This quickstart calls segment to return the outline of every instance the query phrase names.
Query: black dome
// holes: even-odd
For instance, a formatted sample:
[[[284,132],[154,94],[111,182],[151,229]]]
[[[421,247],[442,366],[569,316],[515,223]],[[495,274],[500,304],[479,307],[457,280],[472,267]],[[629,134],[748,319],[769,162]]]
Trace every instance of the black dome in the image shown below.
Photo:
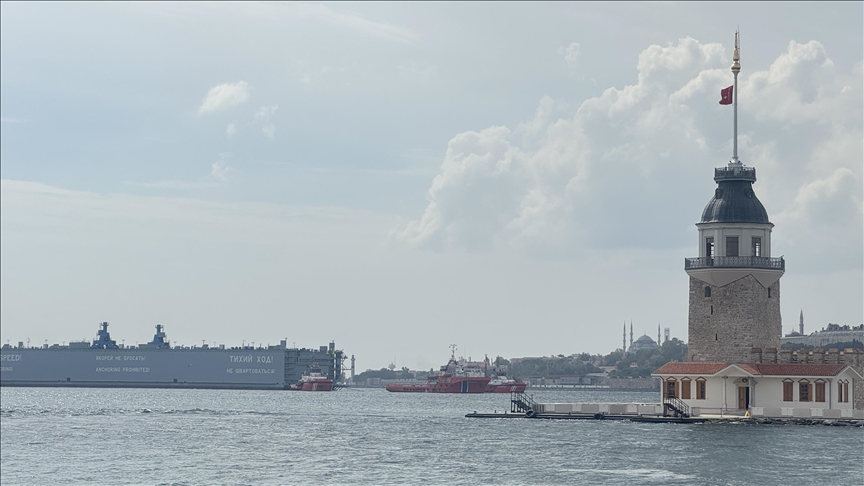
[[[766,210],[753,191],[752,186],[752,181],[746,180],[720,180],[714,196],[706,206],[702,214],[701,223],[770,223]]]

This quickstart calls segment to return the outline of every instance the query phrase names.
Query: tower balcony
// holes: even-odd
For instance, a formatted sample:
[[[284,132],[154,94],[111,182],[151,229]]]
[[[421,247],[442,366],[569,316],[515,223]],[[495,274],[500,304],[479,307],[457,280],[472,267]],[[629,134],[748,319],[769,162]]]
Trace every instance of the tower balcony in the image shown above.
[[[705,269],[714,268],[748,268],[759,269],[780,270],[785,272],[785,260],[781,257],[736,256],[716,256],[714,257],[705,257],[685,258],[685,270]]]
[[[756,182],[756,172],[754,167],[729,167],[715,168],[714,180],[718,182],[720,181],[733,180],[742,180],[752,182]]]

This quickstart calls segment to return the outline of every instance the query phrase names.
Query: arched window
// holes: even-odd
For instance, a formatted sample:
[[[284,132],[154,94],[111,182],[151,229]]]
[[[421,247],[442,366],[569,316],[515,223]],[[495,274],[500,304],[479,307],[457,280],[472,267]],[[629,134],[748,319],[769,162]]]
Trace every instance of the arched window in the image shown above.
[[[666,380],[664,391],[664,398],[675,398],[678,396],[677,389],[677,382],[675,378],[671,377]]]
[[[702,400],[706,399],[706,381],[703,377],[696,378],[696,400]]]
[[[814,397],[816,402],[826,402],[825,388],[825,384],[826,385],[825,381],[821,379],[817,379],[814,384]]]
[[[704,289],[704,296],[707,297],[711,297],[711,288],[707,286]]]
[[[691,380],[687,377],[681,378],[680,398],[689,400],[691,397]]]
[[[812,385],[807,379],[799,380],[799,402],[807,402],[812,401]]]
[[[838,392],[838,402],[845,403],[849,402],[848,380],[838,380],[837,384]]]
[[[793,381],[790,379],[784,379],[783,382],[783,401],[793,401]]]

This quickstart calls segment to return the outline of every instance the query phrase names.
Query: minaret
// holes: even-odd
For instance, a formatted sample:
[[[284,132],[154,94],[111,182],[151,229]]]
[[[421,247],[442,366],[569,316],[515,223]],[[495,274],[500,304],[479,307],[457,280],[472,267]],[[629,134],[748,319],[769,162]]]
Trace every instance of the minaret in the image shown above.
[[[634,342],[633,335],[633,324],[631,319],[630,328],[630,348],[632,348]]]
[[[803,307],[800,312],[799,321],[799,331],[800,335],[804,336],[804,324]]]
[[[747,167],[739,160],[737,150],[737,79],[740,68],[738,35],[736,31],[732,70],[735,80],[733,87],[733,157],[725,167],[715,168],[714,179],[717,184],[714,196],[703,210],[701,221],[697,223],[699,256],[685,259],[685,269],[689,276],[688,354],[691,361],[749,363],[752,348],[779,348],[781,332],[779,281],[785,271],[784,257],[771,257],[771,232],[774,225],[769,220],[766,210],[756,196],[752,187],[756,179],[755,168]]]
[[[626,353],[627,348],[626,335],[626,320],[623,325],[623,329],[622,346],[622,351]]]
[[[661,329],[659,321],[658,324],[658,331],[657,337],[658,335],[657,344],[660,345],[661,343]]]

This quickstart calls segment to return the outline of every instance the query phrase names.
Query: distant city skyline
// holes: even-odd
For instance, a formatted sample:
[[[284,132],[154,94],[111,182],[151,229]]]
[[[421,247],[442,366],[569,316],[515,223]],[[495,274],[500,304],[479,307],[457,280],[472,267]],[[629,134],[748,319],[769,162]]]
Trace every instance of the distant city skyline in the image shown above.
[[[864,322],[864,128],[864,8],[861,3],[418,3],[0,3],[0,7],[0,261],[0,329],[3,341],[39,344],[94,338],[100,321],[110,322],[112,338],[131,344],[150,341],[156,323],[164,325],[170,341],[187,345],[286,342],[313,348],[331,342],[357,358],[357,372],[394,365],[423,370],[446,363],[451,342],[464,357],[605,354],[621,346],[620,323],[633,321],[637,337],[661,326],[686,342],[688,281],[683,258],[698,256],[696,223],[714,191],[713,171],[732,156],[732,107],[720,105],[720,90],[730,85],[733,33],[741,28],[738,156],[758,173],[754,189],[773,223],[772,254],[787,261],[781,289],[782,330],[795,329],[803,307],[809,329]]]

